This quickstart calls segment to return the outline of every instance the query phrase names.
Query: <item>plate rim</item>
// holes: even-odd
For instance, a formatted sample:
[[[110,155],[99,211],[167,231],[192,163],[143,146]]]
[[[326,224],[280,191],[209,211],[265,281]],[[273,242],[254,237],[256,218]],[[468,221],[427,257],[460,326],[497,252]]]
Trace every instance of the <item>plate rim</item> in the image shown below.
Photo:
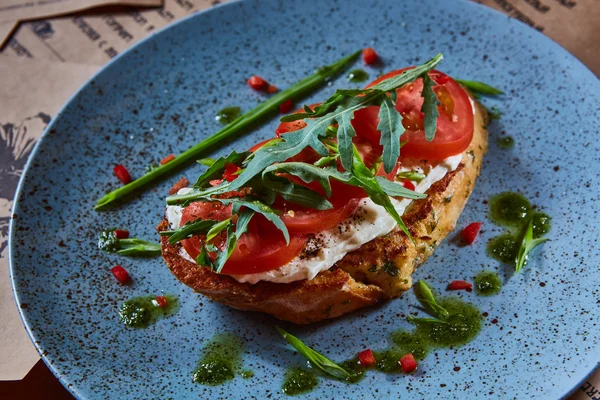
[[[21,174],[14,196],[10,217],[8,241],[8,255],[7,259],[11,289],[21,321],[24,326],[31,341],[41,358],[51,372],[71,395],[79,400],[86,400],[90,398],[78,391],[76,386],[67,380],[67,374],[62,374],[54,368],[52,357],[44,354],[44,350],[34,331],[29,324],[26,310],[21,307],[19,289],[16,283],[14,263],[13,259],[15,251],[14,246],[15,237],[14,228],[16,211],[21,208],[19,199],[24,189],[25,182],[31,166],[45,140],[57,122],[74,100],[96,80],[98,76],[105,73],[123,58],[136,51],[141,46],[167,31],[196,17],[213,12],[225,7],[232,7],[247,0],[228,0],[205,9],[197,11],[166,25],[138,41],[102,66],[73,93],[63,104],[46,127],[36,142]],[[518,34],[524,31],[532,35],[534,43],[540,40],[552,44],[558,56],[566,56],[570,62],[575,62],[587,73],[600,84],[600,80],[589,67],[560,44],[543,33],[520,21],[495,9],[472,0],[451,0],[456,3],[460,3],[506,19],[508,23],[516,24],[518,32],[513,33]],[[560,399],[566,399],[578,389],[600,366],[600,359],[593,369],[586,374],[575,386],[559,396]]]

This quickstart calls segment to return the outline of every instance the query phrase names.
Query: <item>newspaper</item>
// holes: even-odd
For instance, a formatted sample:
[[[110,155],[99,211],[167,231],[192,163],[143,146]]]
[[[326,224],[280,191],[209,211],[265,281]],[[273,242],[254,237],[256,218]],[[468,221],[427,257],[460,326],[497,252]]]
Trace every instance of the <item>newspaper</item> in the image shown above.
[[[71,94],[102,65],[142,38],[169,23],[191,13],[218,4],[219,0],[167,0],[157,8],[122,7],[123,4],[150,5],[152,0],[111,2],[83,1],[40,0],[27,12],[22,8],[4,16],[6,5],[0,5],[0,40],[6,42],[0,54],[0,104],[4,105],[0,115],[0,365],[0,380],[20,380],[37,361],[38,357],[22,326],[11,294],[6,262],[6,239],[11,204],[18,179],[33,145],[47,123]],[[555,40],[580,59],[596,74],[600,74],[600,58],[595,53],[600,37],[600,9],[598,0],[474,0],[498,10],[527,24]],[[600,374],[591,378],[575,393],[572,400],[600,398]],[[115,7],[97,9],[83,13],[68,14],[67,8],[85,3],[90,7],[70,8],[71,12],[102,4],[120,4]],[[52,3],[55,11],[60,4],[62,12],[52,12],[52,8],[36,8],[39,3]],[[35,20],[31,15],[46,16],[59,14],[63,16]],[[42,9],[50,12],[44,15]],[[34,21],[17,23],[26,20]]]

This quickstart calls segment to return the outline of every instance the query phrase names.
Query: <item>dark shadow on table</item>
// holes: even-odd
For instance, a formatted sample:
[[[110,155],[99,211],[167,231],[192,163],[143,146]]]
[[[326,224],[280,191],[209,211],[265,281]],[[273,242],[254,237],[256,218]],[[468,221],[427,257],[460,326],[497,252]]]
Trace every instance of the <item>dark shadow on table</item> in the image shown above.
[[[33,368],[23,380],[19,381],[4,381],[0,382],[0,399],[15,400],[74,400],[73,396],[66,390],[50,371],[43,361],[39,360]]]

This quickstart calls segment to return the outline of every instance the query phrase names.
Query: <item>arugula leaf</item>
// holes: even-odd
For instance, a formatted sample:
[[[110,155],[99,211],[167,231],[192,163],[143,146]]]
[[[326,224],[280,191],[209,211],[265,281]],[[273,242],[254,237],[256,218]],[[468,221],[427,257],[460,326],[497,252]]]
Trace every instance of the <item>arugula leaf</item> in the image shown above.
[[[214,161],[204,173],[200,175],[198,179],[194,185],[194,187],[199,188],[205,188],[211,180],[221,178],[223,170],[225,169],[226,164],[232,164],[239,165],[243,160],[247,158],[250,152],[246,152],[238,153],[235,150],[225,157],[221,157]]]
[[[286,341],[315,366],[325,373],[337,379],[344,380],[351,376],[346,370],[316,351],[304,344],[301,340],[282,329],[276,326],[276,328]]]
[[[290,202],[311,208],[321,210],[331,209],[333,206],[324,196],[310,189],[292,182],[286,178],[270,174],[266,175],[263,173],[262,185],[267,188],[280,195],[286,200]]]
[[[419,182],[426,178],[426,175],[415,171],[404,171],[397,174],[397,177],[403,179],[410,179],[408,180]]]
[[[432,291],[428,284],[424,281],[420,280],[418,284],[418,291],[417,298],[423,305],[426,309],[439,319],[444,320],[448,319],[449,315],[448,311],[437,303]]]
[[[387,180],[384,176],[376,176],[375,178],[381,187],[384,192],[389,196],[396,197],[401,197],[415,200],[416,199],[422,199],[428,196],[424,193],[420,193],[406,188],[401,184]]]
[[[209,242],[220,233],[231,225],[232,218],[231,217],[229,218],[224,220],[213,224],[209,231],[207,232],[206,237],[206,242]]]
[[[444,59],[442,53],[438,54],[430,60],[423,64],[414,68],[406,70],[402,73],[391,78],[383,81],[372,87],[370,89],[383,91],[384,92],[389,92],[415,80],[432,69]]]
[[[477,93],[484,95],[493,96],[504,94],[502,90],[495,88],[485,83],[478,81],[455,79],[455,81],[459,83],[471,91]]]
[[[210,167],[214,164],[216,160],[213,158],[205,158],[203,159],[197,160],[197,164],[198,163],[202,165],[206,165],[204,166]]]
[[[224,251],[219,252],[216,259],[211,267],[217,273],[221,272],[226,262],[233,252],[241,235],[247,231],[250,220],[255,215],[254,211],[243,209],[238,214],[238,220],[235,226],[235,231],[233,231],[233,224],[229,223],[227,226],[227,237]]]
[[[126,239],[118,239],[119,246],[119,250],[117,250],[117,254],[121,255],[130,256],[142,256],[140,257],[160,255],[161,253],[161,248],[160,244],[155,243],[135,238],[130,238]]]
[[[423,76],[423,87],[422,96],[424,100],[421,110],[424,114],[424,126],[425,136],[427,141],[432,141],[435,135],[437,119],[440,115],[437,106],[441,103],[433,89],[435,83],[426,72]]]
[[[194,188],[186,194],[178,194],[172,195],[166,198],[167,205],[174,205],[185,206],[192,202],[197,201],[214,201],[213,196],[225,193],[231,191],[230,186],[230,182],[223,181],[220,185],[204,189]]]
[[[352,150],[353,144],[351,139],[357,135],[350,121],[354,118],[354,109],[350,108],[348,111],[341,114],[341,121],[338,117],[337,142],[339,155],[342,166],[347,170],[351,170],[354,153]]]
[[[400,137],[405,131],[404,127],[402,124],[402,116],[397,112],[391,99],[385,96],[381,104],[379,112],[379,117],[380,121],[377,128],[381,133],[380,143],[383,147],[382,159],[385,172],[390,173],[396,165],[400,156]]]
[[[230,199],[214,199],[226,205],[232,204],[232,214],[237,214],[241,207],[244,207],[263,215],[268,220],[274,224],[283,234],[287,244],[289,244],[290,237],[287,228],[280,217],[277,211],[258,200],[234,198]]]
[[[162,231],[158,233],[162,236],[169,236],[168,240],[169,244],[174,244],[195,234],[201,233],[205,233],[215,225],[219,221],[211,220],[197,220],[189,223],[189,221],[185,224],[174,230]]]
[[[542,243],[548,240],[547,238],[541,238],[533,239],[533,218],[530,216],[529,221],[524,230],[521,236],[521,241],[519,249],[515,260],[516,272],[519,273],[526,263],[530,252],[536,247]]]

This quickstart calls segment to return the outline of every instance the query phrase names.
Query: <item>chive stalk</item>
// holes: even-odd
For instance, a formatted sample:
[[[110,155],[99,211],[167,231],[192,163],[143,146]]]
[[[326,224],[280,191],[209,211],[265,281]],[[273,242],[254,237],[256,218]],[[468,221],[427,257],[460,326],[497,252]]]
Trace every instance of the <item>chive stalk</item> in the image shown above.
[[[356,52],[347,56],[328,66],[321,68],[314,74],[305,78],[297,83],[273,96],[245,114],[237,118],[222,129],[179,155],[171,161],[154,169],[137,179],[107,194],[96,202],[95,209],[100,209],[118,200],[163,176],[197,159],[206,151],[238,135],[241,131],[264,118],[279,112],[279,105],[290,98],[296,100],[309,94],[332,77],[337,75],[346,69],[349,63],[355,60],[361,52]]]

